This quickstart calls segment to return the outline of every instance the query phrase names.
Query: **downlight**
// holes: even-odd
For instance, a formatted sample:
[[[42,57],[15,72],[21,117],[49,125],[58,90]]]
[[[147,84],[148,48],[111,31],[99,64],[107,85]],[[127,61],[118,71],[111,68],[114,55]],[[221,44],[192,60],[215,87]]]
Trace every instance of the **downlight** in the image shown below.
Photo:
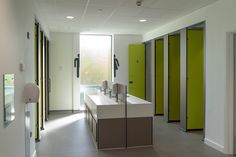
[[[68,16],[65,18],[70,19],[74,19],[74,17],[72,16]]]
[[[140,19],[139,22],[146,22],[148,20],[144,19]]]

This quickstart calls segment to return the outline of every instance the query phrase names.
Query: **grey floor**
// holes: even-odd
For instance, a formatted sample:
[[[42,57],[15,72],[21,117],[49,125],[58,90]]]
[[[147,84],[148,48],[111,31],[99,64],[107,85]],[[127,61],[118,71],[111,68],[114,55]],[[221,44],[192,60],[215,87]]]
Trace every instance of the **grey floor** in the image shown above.
[[[46,130],[42,132],[42,138],[40,143],[36,143],[37,157],[229,157],[221,153],[204,144],[202,140],[202,132],[194,132],[186,133],[179,130],[178,123],[165,123],[162,117],[155,117],[154,122],[154,146],[146,148],[139,148],[123,150],[106,150],[100,151],[96,149],[92,136],[86,122],[84,118],[85,116],[83,113],[71,114],[54,113],[50,115],[50,120],[46,124]]]

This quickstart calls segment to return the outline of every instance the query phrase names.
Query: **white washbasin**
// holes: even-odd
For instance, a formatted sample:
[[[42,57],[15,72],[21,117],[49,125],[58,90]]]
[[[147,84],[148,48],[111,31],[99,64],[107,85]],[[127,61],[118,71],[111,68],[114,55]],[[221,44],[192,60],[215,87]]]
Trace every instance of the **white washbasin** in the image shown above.
[[[106,119],[121,118],[125,118],[125,105],[123,101],[116,102],[116,98],[112,97],[110,99],[109,95],[105,95],[101,93],[97,94],[85,95],[85,101],[88,106],[94,115],[94,117],[97,117],[97,119]],[[152,117],[154,113],[154,109],[153,104],[149,102],[131,95],[128,95],[127,100],[127,116],[128,118],[147,117]]]

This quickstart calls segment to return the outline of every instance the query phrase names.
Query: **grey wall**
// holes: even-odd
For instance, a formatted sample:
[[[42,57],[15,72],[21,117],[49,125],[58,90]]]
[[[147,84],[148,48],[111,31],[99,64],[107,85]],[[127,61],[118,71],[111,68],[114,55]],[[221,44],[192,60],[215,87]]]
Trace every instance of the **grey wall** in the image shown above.
[[[164,120],[167,121],[168,121],[169,117],[168,119],[169,115],[168,100],[168,76],[169,78],[168,71],[168,49],[169,45],[168,47],[169,42],[168,39],[168,35],[165,35],[164,38]]]
[[[180,32],[180,44],[181,42],[180,49],[181,49],[180,52],[181,61],[180,64],[180,126],[182,130],[186,131],[186,125],[187,121],[186,117],[187,111],[186,94],[187,90],[186,85],[186,52],[186,37],[187,39],[186,29],[182,29]]]
[[[233,137],[233,146],[234,144],[233,149],[235,155],[236,153],[236,91],[235,93],[236,89],[236,34],[234,34],[234,127],[233,131],[234,129],[233,134],[234,134]]]
[[[151,71],[152,73],[151,62],[152,59],[151,56],[152,58],[151,54],[152,50],[151,52],[152,48],[151,50],[151,45],[152,47],[151,42],[147,42],[148,43],[145,43],[146,59],[146,100],[151,102],[152,100],[152,81],[151,76],[152,78]]]

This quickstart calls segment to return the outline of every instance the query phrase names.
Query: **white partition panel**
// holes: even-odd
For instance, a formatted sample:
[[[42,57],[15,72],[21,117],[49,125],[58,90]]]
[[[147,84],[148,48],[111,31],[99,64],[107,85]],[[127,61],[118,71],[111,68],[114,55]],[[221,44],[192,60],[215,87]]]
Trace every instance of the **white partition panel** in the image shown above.
[[[187,33],[186,28],[185,28],[180,31],[180,47],[181,45],[180,50],[180,61],[181,59],[180,66],[180,126],[183,131],[186,131],[186,121],[187,123],[186,114],[187,107],[186,100],[186,93],[187,89],[186,82],[186,57],[187,41]]]
[[[168,35],[165,35],[164,38],[164,120],[167,121],[168,121],[169,114],[168,103],[168,48],[169,46]]]

